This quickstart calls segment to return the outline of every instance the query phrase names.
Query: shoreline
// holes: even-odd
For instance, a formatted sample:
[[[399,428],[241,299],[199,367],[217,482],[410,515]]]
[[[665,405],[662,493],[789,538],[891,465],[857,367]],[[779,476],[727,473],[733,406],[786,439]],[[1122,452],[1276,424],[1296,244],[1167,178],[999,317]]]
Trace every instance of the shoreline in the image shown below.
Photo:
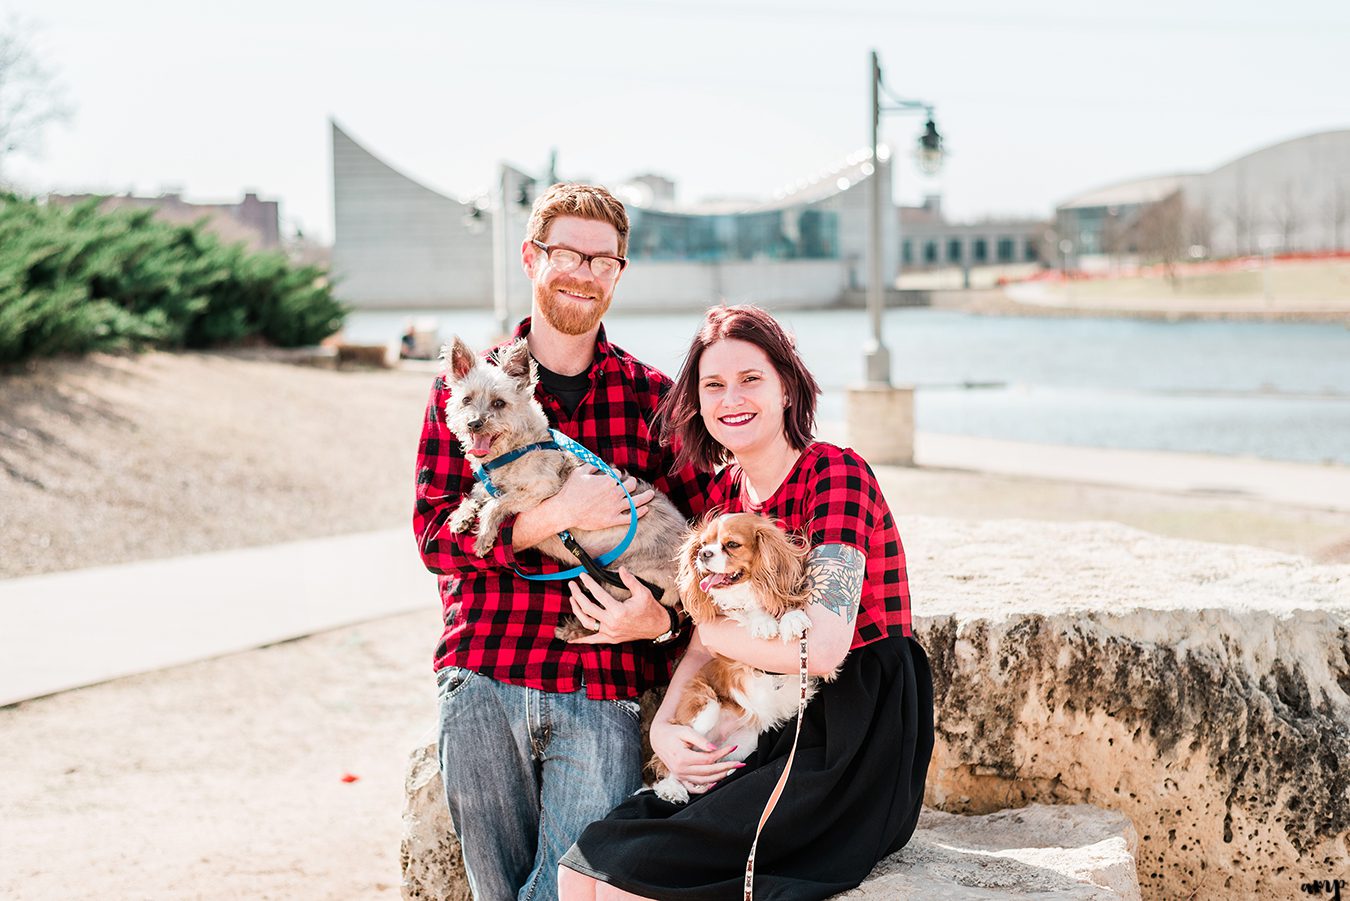
[[[1014,298],[1006,288],[961,290],[932,290],[928,309],[939,309],[984,316],[1006,316],[1064,318],[1093,318],[1174,322],[1219,321],[1336,325],[1350,328],[1350,301],[1344,301],[1326,309],[1274,308],[1253,306],[1258,300],[1233,301],[1233,305],[1218,308],[1189,301],[1178,301],[1189,305],[1126,306],[1106,303],[1062,302],[1037,303]]]

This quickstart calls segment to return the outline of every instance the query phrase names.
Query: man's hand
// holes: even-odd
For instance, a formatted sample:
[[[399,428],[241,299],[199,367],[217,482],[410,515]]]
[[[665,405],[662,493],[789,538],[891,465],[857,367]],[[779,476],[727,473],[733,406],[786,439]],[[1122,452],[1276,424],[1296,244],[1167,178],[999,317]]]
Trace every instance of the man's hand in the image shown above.
[[[615,598],[587,573],[583,573],[578,577],[590,594],[589,598],[576,581],[569,581],[572,610],[586,629],[595,630],[595,634],[576,639],[574,643],[607,644],[639,640],[650,640],[664,634],[670,627],[669,614],[644,585],[624,567],[620,567],[618,574],[633,596],[623,602]]]
[[[650,739],[653,751],[691,794],[705,793],[714,785],[746,765],[726,758],[738,749],[734,746],[717,748],[691,727],[657,719],[651,724]]]
[[[629,506],[622,491],[614,480],[591,466],[583,465],[572,472],[558,492],[535,507],[518,514],[513,532],[513,547],[517,550],[534,547],[544,540],[565,530],[578,529],[591,530],[628,525],[630,518]],[[649,489],[632,496],[639,518],[645,515],[655,492]],[[624,480],[624,486],[631,494],[636,488],[637,480],[630,476]]]
[[[568,523],[564,528],[592,531],[618,526],[626,526],[630,520],[630,509],[623,491],[611,477],[591,466],[583,465],[572,472],[556,495],[548,501],[560,509],[562,519]],[[653,488],[636,494],[637,480],[631,475],[624,480],[624,487],[632,496],[639,517],[646,514],[648,504],[654,496]]]

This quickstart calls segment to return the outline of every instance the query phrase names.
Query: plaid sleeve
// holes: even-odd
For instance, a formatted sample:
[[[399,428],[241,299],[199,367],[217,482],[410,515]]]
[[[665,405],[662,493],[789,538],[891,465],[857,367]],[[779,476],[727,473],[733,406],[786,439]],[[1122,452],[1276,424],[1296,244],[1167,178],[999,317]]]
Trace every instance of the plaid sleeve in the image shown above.
[[[517,562],[512,547],[512,532],[516,516],[507,517],[489,558],[480,558],[473,551],[474,536],[471,532],[457,535],[449,531],[447,523],[463,496],[472,489],[475,479],[458,442],[449,431],[444,420],[444,411],[449,392],[443,377],[438,376],[434,382],[422,429],[416,467],[416,497],[413,520],[414,530],[424,563],[431,572],[441,575],[492,568],[513,568]]]
[[[877,525],[878,487],[872,474],[864,462],[851,451],[834,455],[823,454],[816,459],[812,478],[805,498],[810,544],[814,547],[823,544],[849,544],[868,554],[873,532]]]

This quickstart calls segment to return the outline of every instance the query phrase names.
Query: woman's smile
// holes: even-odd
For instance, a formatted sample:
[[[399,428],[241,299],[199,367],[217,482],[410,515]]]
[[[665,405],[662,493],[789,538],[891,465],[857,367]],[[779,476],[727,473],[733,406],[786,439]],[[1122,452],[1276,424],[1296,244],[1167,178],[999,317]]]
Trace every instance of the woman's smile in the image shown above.
[[[783,435],[784,395],[782,381],[772,363],[761,348],[744,340],[725,338],[709,346],[700,358],[699,381],[699,397],[701,413],[710,435],[734,455],[754,454],[785,442]]]

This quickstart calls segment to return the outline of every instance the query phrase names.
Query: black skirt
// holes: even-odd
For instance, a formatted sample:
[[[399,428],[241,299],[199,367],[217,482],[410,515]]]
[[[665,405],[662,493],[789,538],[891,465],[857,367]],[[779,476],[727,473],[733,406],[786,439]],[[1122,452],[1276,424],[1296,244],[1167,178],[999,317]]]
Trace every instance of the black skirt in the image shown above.
[[[807,708],[796,756],[784,792],[762,832],[756,856],[754,895],[755,899],[823,899],[859,885],[879,860],[905,845],[913,833],[923,799],[925,779],[933,745],[933,700],[931,674],[924,650],[912,638],[890,637],[851,651],[834,683],[823,684]],[[672,804],[645,790],[628,798],[604,819],[590,825],[562,860],[563,865],[625,890],[660,901],[733,901],[741,898],[745,865],[758,819],[782,771],[793,742],[795,720],[764,735],[746,767],[686,805]]]

